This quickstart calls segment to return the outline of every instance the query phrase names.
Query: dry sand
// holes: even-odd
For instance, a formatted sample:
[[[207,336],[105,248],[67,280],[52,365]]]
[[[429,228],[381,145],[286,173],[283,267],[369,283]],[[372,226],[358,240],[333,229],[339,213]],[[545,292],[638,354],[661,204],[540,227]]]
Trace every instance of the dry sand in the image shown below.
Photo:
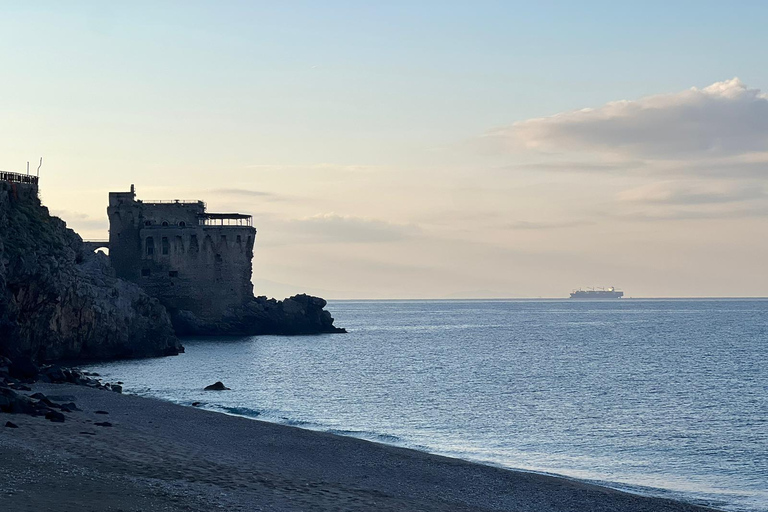
[[[40,417],[0,414],[0,511],[210,511],[377,511],[664,512],[702,512],[710,509],[672,501],[629,494],[568,479],[511,471],[361,440],[235,417],[149,399],[71,385],[37,385],[33,389],[64,401],[75,401],[82,412],[67,413],[66,423],[52,423]],[[18,429],[2,427],[8,419],[19,425]],[[111,422],[112,427],[98,427],[95,422]],[[95,414],[97,410],[108,411],[109,415]]]

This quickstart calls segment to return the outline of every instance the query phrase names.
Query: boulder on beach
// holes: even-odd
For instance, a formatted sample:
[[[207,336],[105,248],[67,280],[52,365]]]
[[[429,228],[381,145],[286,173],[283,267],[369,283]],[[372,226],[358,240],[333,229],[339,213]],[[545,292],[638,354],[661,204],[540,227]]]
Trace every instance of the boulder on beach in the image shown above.
[[[205,387],[204,390],[209,391],[213,390],[214,391],[230,390],[230,388],[226,387],[221,381],[217,381],[217,382],[211,385]]]
[[[65,415],[60,412],[52,410],[50,410],[45,414],[45,418],[52,422],[64,422],[65,420]]]

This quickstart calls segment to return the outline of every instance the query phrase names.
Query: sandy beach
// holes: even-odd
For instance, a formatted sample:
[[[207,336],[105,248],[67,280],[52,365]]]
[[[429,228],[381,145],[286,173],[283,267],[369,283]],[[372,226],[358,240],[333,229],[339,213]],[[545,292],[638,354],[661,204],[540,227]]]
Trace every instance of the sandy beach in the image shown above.
[[[562,478],[506,470],[356,439],[230,416],[150,399],[66,384],[37,384],[33,388],[55,399],[74,401],[82,411],[69,412],[65,423],[52,423],[41,417],[1,414],[2,425],[9,420],[20,426],[16,429],[0,427],[0,511],[163,511],[167,510],[298,511],[453,511],[582,512],[586,511],[665,512],[692,512],[712,509],[667,500],[638,496]],[[112,426],[96,426],[106,421]]]

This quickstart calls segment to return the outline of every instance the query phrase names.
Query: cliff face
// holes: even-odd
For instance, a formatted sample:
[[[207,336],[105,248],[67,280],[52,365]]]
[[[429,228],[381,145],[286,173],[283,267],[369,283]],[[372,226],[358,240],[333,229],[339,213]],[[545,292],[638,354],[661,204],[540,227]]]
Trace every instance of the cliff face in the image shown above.
[[[175,336],[166,309],[155,299],[150,297],[137,286],[114,277],[105,256],[91,253],[83,247],[81,238],[60,219],[50,216],[47,208],[41,205],[34,186],[0,181],[0,352],[10,356],[27,355],[42,361],[69,359],[99,359],[145,357],[177,354],[184,349]]]

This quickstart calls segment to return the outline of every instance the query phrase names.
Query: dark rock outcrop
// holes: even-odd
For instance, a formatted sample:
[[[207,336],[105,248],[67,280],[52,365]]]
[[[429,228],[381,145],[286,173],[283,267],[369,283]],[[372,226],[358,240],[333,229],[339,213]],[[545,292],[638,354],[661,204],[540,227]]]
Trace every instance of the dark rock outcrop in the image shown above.
[[[35,186],[0,181],[0,352],[16,360],[20,356],[40,361],[71,359],[85,360],[146,357],[177,354],[183,349],[175,335],[165,308],[135,285],[114,277],[106,256],[88,251],[81,238],[60,219],[50,216],[48,210],[40,203]]]
[[[68,408],[53,402],[40,393],[38,397],[24,395],[6,387],[0,386],[0,413],[25,414],[35,416],[43,415],[48,419],[55,422],[62,422],[65,418],[63,414],[55,409],[63,410]]]
[[[217,382],[211,385],[205,387],[204,390],[209,391],[217,391],[230,390],[230,388],[226,387],[221,381],[217,381]]]
[[[205,322],[196,317],[190,311],[172,311],[171,316],[175,330],[180,335],[265,335],[269,334],[286,335],[295,335],[333,333],[343,333],[347,330],[333,326],[334,320],[330,313],[324,309],[327,303],[324,299],[304,294],[300,294],[280,301],[262,296],[254,298],[241,307],[229,310],[221,320],[215,323]]]

